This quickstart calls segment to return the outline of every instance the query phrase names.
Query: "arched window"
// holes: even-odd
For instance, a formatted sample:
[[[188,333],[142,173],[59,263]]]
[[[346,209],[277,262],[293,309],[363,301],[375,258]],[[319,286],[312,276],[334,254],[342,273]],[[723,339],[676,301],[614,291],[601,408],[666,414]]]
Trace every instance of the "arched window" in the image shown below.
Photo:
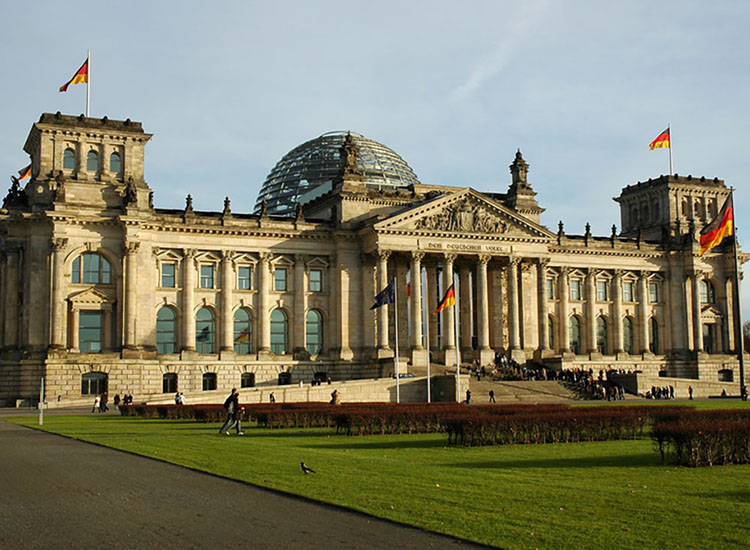
[[[321,351],[323,343],[323,322],[322,315],[316,310],[311,310],[307,312],[306,321],[306,351],[312,355],[317,355]]]
[[[652,317],[649,320],[649,336],[650,334],[649,350],[656,355],[659,351],[659,327],[656,318]]]
[[[99,168],[99,164],[98,153],[95,151],[89,151],[87,154],[87,171],[92,172],[97,172]]]
[[[630,317],[625,317],[623,321],[623,347],[624,351],[630,354],[634,354],[634,331],[633,322]]]
[[[242,308],[237,310],[234,315],[234,350],[236,354],[250,354],[253,350],[253,344],[252,321],[250,313],[247,309]]]
[[[70,148],[66,148],[63,154],[63,169],[73,170],[76,168],[75,155],[74,150]]]
[[[600,353],[605,355],[608,354],[608,344],[607,321],[603,316],[598,316],[596,323],[596,341],[597,349]]]
[[[241,383],[240,388],[255,387],[255,373],[245,372],[241,374]]]
[[[271,351],[275,354],[279,355],[288,353],[288,318],[286,313],[280,309],[276,309],[271,313],[270,320]]]
[[[549,315],[548,318],[548,345],[550,349],[555,350],[555,324],[553,316]]]
[[[109,169],[111,173],[120,174],[122,166],[120,154],[114,151],[110,156],[110,167]]]
[[[178,375],[175,373],[165,373],[162,378],[163,384],[162,393],[176,393],[178,390]]]
[[[172,354],[177,353],[177,316],[174,310],[170,307],[165,306],[160,309],[157,314],[156,333],[157,352],[160,354]]]
[[[573,353],[577,354],[581,354],[581,325],[580,318],[576,316],[572,316],[569,320],[569,336],[570,348]]]
[[[215,335],[215,320],[214,315],[211,309],[204,307],[199,310],[196,315],[196,349],[199,354],[210,354],[215,353],[215,344],[216,340]]]
[[[108,374],[101,372],[89,372],[83,374],[81,379],[82,381],[82,387],[81,391],[82,395],[94,395],[103,393],[108,391]]]
[[[703,304],[711,304],[715,303],[715,292],[713,284],[709,281],[705,280],[701,280],[699,285],[700,295],[700,302]]]
[[[217,377],[216,373],[204,373],[202,377],[202,387],[203,391],[209,391],[217,389]]]
[[[97,284],[111,284],[111,264],[106,258],[95,253],[85,253],[75,259],[72,265],[72,283]]]

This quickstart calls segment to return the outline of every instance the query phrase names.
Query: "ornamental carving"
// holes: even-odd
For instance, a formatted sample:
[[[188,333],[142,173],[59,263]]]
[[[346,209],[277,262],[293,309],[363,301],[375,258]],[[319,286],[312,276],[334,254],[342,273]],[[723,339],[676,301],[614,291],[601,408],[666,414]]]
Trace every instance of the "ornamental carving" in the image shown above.
[[[507,233],[509,228],[507,223],[486,210],[483,206],[467,199],[465,199],[448,206],[436,215],[426,217],[416,221],[415,225],[416,229],[429,229],[433,230],[490,233]]]

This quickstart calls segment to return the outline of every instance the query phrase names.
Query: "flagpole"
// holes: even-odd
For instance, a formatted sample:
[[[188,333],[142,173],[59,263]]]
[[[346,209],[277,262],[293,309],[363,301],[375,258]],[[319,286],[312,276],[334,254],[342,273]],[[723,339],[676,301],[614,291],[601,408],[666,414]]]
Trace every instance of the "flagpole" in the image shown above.
[[[735,269],[734,273],[736,294],[737,294],[735,307],[736,309],[735,317],[737,321],[736,337],[738,342],[737,346],[739,350],[740,386],[740,394],[745,385],[744,350],[744,333],[742,323],[741,294],[739,271],[738,252],[738,241],[737,228],[735,224],[733,228],[734,257]],[[733,195],[734,189],[730,188],[730,197],[732,202],[733,216],[733,224],[736,219],[734,212]]]
[[[88,50],[87,57],[87,71],[86,96],[86,117],[88,118],[90,115],[90,98],[91,76],[91,71],[90,50]]]
[[[668,124],[669,142],[669,163],[670,175],[674,175],[673,162],[673,152],[672,154],[673,148],[672,143],[671,126],[672,125]]]
[[[429,334],[430,330],[429,323],[429,315],[428,286],[428,281],[426,269],[423,277],[420,269],[421,291],[420,300],[422,304],[423,318],[424,327],[423,331],[425,338],[425,343],[427,358],[427,402],[431,403],[431,385],[430,362],[430,345]]]
[[[396,379],[397,403],[400,403],[400,380],[399,357],[399,341],[398,318],[398,308],[397,306],[398,302],[397,298],[398,294],[397,285],[397,279],[395,276],[393,280],[394,288],[394,311],[395,347],[395,354],[394,358]]]
[[[460,346],[458,324],[458,317],[457,313],[459,306],[459,294],[455,292],[455,274],[452,282],[454,286],[455,303],[454,306],[454,332],[455,338],[456,360],[456,402],[461,403],[460,393]]]

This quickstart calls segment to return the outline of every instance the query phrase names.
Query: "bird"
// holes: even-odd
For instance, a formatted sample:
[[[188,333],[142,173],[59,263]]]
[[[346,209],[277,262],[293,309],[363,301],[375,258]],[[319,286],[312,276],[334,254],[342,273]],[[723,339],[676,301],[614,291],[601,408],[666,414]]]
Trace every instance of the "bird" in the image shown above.
[[[304,474],[312,473],[316,473],[315,471],[307,466],[306,466],[304,462],[301,462],[301,468]]]

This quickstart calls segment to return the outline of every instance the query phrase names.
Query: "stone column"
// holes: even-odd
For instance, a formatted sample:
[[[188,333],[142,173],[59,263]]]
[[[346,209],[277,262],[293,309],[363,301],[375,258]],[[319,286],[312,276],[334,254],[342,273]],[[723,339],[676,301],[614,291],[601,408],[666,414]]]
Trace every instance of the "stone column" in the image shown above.
[[[384,351],[390,351],[389,341],[388,337],[389,331],[388,306],[382,306],[377,308],[377,325],[378,329],[377,340],[377,347],[379,352]],[[381,292],[388,284],[388,260],[390,256],[390,251],[384,250],[378,250],[377,278],[377,283],[376,294]]]
[[[183,287],[182,292],[183,328],[183,349],[187,351],[195,351],[196,347],[196,336],[194,314],[194,295],[196,284],[195,258],[196,252],[194,249],[184,249],[183,253],[182,270]]]
[[[424,252],[412,252],[410,269],[411,277],[411,294],[410,298],[411,312],[411,358],[413,366],[419,366],[426,365],[427,353],[423,344],[423,323],[421,266],[424,256]]]
[[[511,351],[520,350],[520,331],[519,308],[518,267],[521,259],[517,257],[511,257],[509,260],[508,275],[508,291],[509,313],[509,346]]]
[[[488,264],[491,259],[490,255],[480,255],[478,259],[477,268],[477,302],[478,345],[479,351],[479,359],[481,364],[493,363],[494,353],[490,346],[489,305],[488,278]]]
[[[545,258],[539,258],[536,263],[537,271],[538,317],[539,350],[543,353],[550,350],[549,343],[548,301],[546,288],[547,272],[547,266],[550,260]]]
[[[441,313],[442,315],[443,338],[444,342],[443,347],[445,351],[445,364],[455,364],[457,355],[455,336],[455,306],[444,309]],[[454,282],[454,263],[456,258],[456,254],[445,254],[444,258],[443,271],[444,282],[443,283],[443,295]]]
[[[58,349],[64,349],[66,341],[65,334],[67,311],[64,293],[65,268],[64,265],[64,253],[67,246],[68,239],[62,238],[55,238],[52,243],[53,249],[53,279],[52,283],[51,326],[51,347]]]
[[[259,334],[259,354],[270,354],[270,324],[269,297],[271,281],[270,272],[271,266],[270,262],[272,255],[269,253],[260,253],[259,272],[258,307],[257,317]]]
[[[614,274],[612,293],[613,313],[614,348],[616,354],[624,352],[623,337],[622,293],[622,270],[617,269]]]
[[[375,284],[375,266],[374,257],[370,254],[362,253],[361,258],[361,283],[363,302],[361,309],[362,314],[363,332],[363,350],[367,357],[371,357],[376,347],[375,311],[370,309],[372,298],[376,295]]]
[[[221,274],[222,278],[221,287],[221,320],[222,318],[221,342],[220,351],[225,353],[234,351],[234,321],[232,312],[234,281],[234,259],[235,253],[231,250],[224,250],[222,253]]]
[[[71,310],[71,319],[70,319],[72,327],[71,333],[72,339],[71,346],[70,346],[73,351],[78,352],[80,343],[79,342],[79,315],[80,311],[76,308]]]
[[[399,334],[393,336],[399,338],[399,352],[401,356],[408,354],[410,343],[410,339],[409,308],[407,296],[407,276],[408,264],[405,257],[396,254],[393,261],[395,274],[397,281],[397,308],[394,308],[399,316],[398,321]]]
[[[639,337],[640,349],[641,353],[649,353],[648,322],[648,301],[647,276],[647,272],[642,272],[638,281],[639,305],[638,309],[639,313],[639,326],[640,332]]]
[[[103,322],[102,331],[102,352],[110,351],[112,347],[112,308],[110,304],[106,304],[102,312],[102,324]]]
[[[18,321],[20,313],[19,304],[19,285],[18,276],[20,249],[19,246],[11,245],[6,248],[7,260],[5,276],[5,335],[4,340],[5,346],[13,348],[17,347],[18,339]]]
[[[137,253],[141,242],[133,241],[128,241],[125,248],[126,272],[125,288],[126,286],[125,312],[125,347],[129,349],[135,349],[137,345],[136,325],[137,319],[137,304],[138,300],[137,295],[138,282],[137,273]]]
[[[701,271],[696,271],[690,274],[691,281],[692,299],[693,340],[694,338],[694,351],[700,352],[704,351],[702,334],[701,311],[699,284],[703,274]]]
[[[294,267],[294,289],[295,293],[294,300],[294,351],[295,357],[301,359],[306,351],[305,333],[305,329],[307,302],[305,279],[305,257],[301,254],[295,254],[294,258],[295,262]],[[327,346],[327,341],[324,337],[323,342]]]
[[[596,288],[596,276],[597,270],[590,268],[586,277],[586,301],[585,305],[586,311],[586,328],[588,349],[587,350],[588,354],[597,352],[595,312]]]
[[[437,303],[440,298],[437,291],[437,268],[434,263],[430,263],[426,268],[426,302],[428,325],[426,329],[428,332],[430,349],[439,350],[438,341],[438,334],[437,317],[434,313],[437,307]]]
[[[459,266],[459,279],[460,283],[459,296],[460,303],[459,316],[459,333],[462,357],[468,360],[473,360],[472,340],[474,331],[473,329],[472,306],[473,299],[470,278],[471,270],[469,265],[462,262]]]
[[[570,343],[568,309],[569,305],[569,275],[570,269],[567,267],[561,267],[558,283],[559,301],[558,323],[559,327],[559,348],[564,353],[571,353]]]

